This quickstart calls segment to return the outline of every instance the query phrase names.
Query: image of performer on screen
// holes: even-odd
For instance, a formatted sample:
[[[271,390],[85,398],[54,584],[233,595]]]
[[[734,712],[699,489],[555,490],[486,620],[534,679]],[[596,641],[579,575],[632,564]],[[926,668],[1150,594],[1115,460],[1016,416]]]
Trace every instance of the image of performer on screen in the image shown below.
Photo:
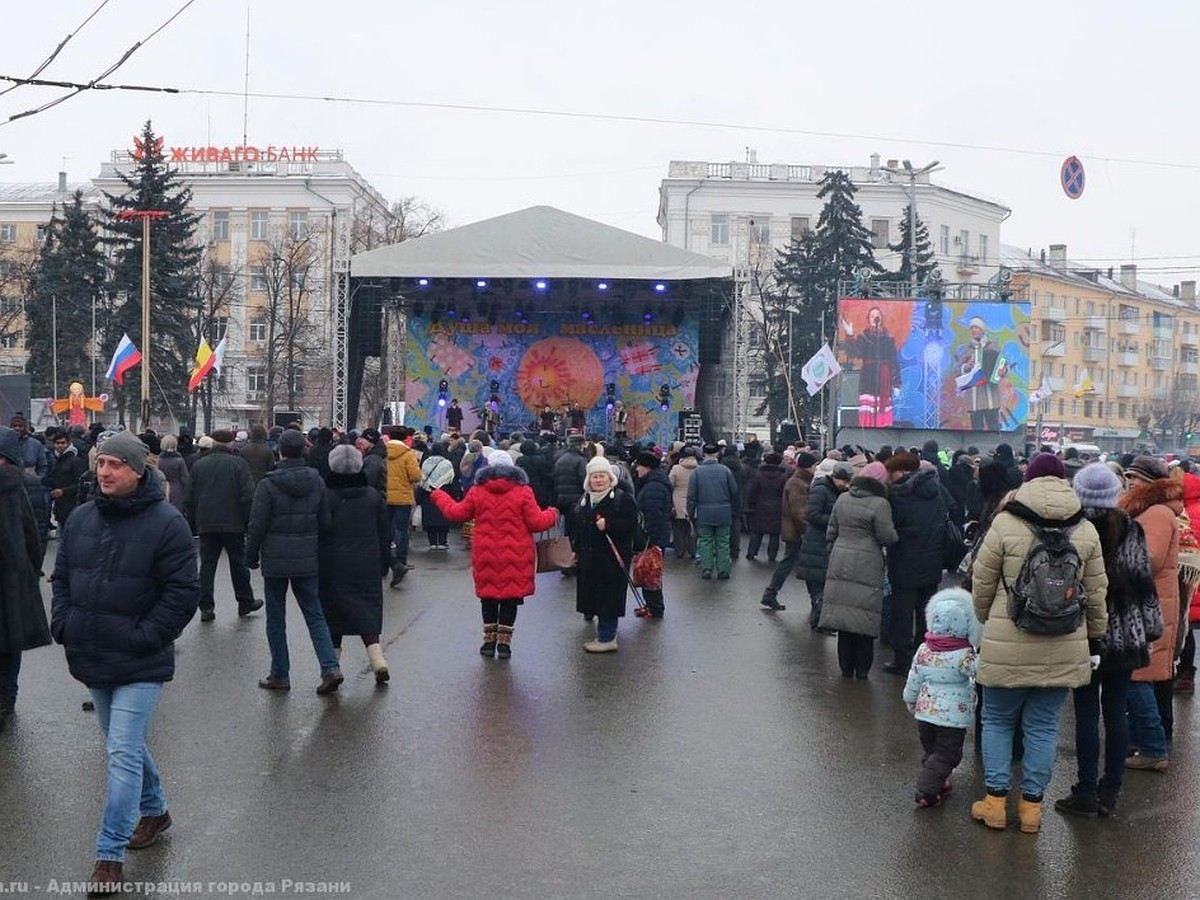
[[[463,411],[460,406],[457,397],[450,400],[450,404],[446,411],[446,423],[450,431],[461,431],[463,420]]]
[[[970,343],[960,348],[955,355],[960,374],[956,380],[958,392],[968,392],[971,428],[978,431],[1000,431],[1001,392],[999,385],[1008,373],[1007,363],[998,346],[989,341],[986,331],[986,323],[980,317],[974,317],[969,320]]]
[[[894,399],[900,394],[901,382],[898,355],[895,342],[884,325],[882,312],[879,307],[871,307],[868,312],[866,331],[856,336],[850,322],[843,318],[842,325],[847,337],[845,347],[848,358],[861,358],[858,425],[862,427],[891,427],[894,423]]]

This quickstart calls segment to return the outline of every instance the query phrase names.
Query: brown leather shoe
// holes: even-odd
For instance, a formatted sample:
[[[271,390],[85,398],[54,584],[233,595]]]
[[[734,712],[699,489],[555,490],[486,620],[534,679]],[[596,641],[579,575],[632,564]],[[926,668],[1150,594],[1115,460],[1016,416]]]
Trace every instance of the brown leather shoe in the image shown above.
[[[286,691],[290,690],[290,682],[286,679],[280,679],[269,676],[262,679],[257,683],[259,687],[266,690],[279,691]]]
[[[122,888],[122,874],[123,866],[121,862],[105,860],[96,860],[94,869],[89,879],[87,897],[91,898],[108,897],[120,893]]]
[[[155,816],[143,816],[139,819],[127,848],[131,850],[138,850],[149,846],[156,842],[163,833],[172,826],[172,821],[168,810],[161,815]]]
[[[323,676],[319,685],[316,689],[317,695],[325,695],[333,693],[337,691],[339,685],[344,682],[344,677],[340,670],[333,670]]]

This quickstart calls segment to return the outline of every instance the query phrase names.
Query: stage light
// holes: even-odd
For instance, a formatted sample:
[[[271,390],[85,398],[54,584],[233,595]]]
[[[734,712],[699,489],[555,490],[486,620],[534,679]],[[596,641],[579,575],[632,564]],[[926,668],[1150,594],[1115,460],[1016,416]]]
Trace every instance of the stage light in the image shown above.
[[[599,282],[597,285],[597,290],[602,291],[607,291],[609,286],[607,282]]]
[[[644,309],[642,317],[644,323],[650,323],[653,318],[653,313],[651,308],[648,304]]]
[[[547,289],[547,282],[544,280],[538,280],[535,284],[535,288],[540,291],[543,291]]]
[[[666,290],[666,284],[662,283],[656,283],[654,289],[657,293],[664,293]]]
[[[615,393],[616,387],[615,383],[608,383],[605,385],[606,401],[606,409],[609,413],[613,410],[615,403]]]
[[[451,304],[447,310],[447,317],[451,320],[455,320],[457,317],[457,311],[455,305]]]
[[[449,383],[447,379],[440,379],[438,387],[438,398],[437,402],[439,407],[445,407],[447,403],[449,388]]]
[[[488,281],[480,279],[476,281],[476,287],[479,289],[486,289],[488,285]]]
[[[669,384],[662,384],[658,391],[660,403],[660,407],[663,412],[667,412],[670,406],[671,396],[671,390]]]
[[[427,287],[429,284],[429,279],[425,278],[420,278],[417,283],[421,287]]]
[[[590,323],[594,322],[594,316],[590,308],[584,308],[581,313],[581,318],[586,322]]]
[[[500,381],[493,379],[490,383],[490,390],[492,394],[497,394],[500,389]]]
[[[460,318],[460,322],[463,324],[469,324],[471,320],[471,316],[469,311],[464,310]]]

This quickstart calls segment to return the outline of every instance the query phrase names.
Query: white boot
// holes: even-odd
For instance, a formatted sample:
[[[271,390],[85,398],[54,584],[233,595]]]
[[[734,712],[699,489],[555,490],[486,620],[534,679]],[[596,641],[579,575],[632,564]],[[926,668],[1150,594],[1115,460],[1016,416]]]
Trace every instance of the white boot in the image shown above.
[[[390,677],[389,669],[380,644],[374,643],[366,647],[366,651],[371,669],[375,675],[376,682],[381,684],[387,682]]]

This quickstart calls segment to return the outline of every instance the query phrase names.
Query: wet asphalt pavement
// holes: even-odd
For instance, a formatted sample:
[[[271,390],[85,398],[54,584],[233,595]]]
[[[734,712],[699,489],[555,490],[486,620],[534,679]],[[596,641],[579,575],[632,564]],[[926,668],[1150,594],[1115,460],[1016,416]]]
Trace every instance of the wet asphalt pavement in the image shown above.
[[[411,572],[400,590],[386,590],[385,641],[393,681],[377,688],[360,646],[347,639],[342,690],[328,699],[313,694],[319,675],[298,608],[289,605],[292,692],[274,695],[256,687],[269,666],[262,613],[239,620],[224,562],[218,574],[218,619],[209,626],[194,618],[178,644],[176,678],[162,694],[151,737],[176,825],[157,846],[128,855],[124,877],[131,881],[198,884],[213,896],[251,896],[227,885],[345,889],[339,896],[382,898],[467,898],[487,895],[537,898],[1200,897],[1200,731],[1192,698],[1177,699],[1175,754],[1169,774],[1130,772],[1114,820],[1066,820],[1046,805],[1041,835],[991,832],[969,820],[968,806],[982,791],[972,738],[943,809],[919,812],[911,802],[919,749],[915,724],[899,698],[903,680],[874,669],[868,682],[846,682],[838,676],[834,641],[808,630],[803,582],[791,579],[781,595],[787,612],[765,612],[757,602],[772,568],[764,562],[737,561],[731,581],[701,581],[694,565],[667,558],[665,620],[622,619],[618,653],[592,657],[580,648],[593,632],[573,610],[574,580],[546,574],[518,617],[511,661],[480,658],[479,610],[471,589],[467,553],[453,534],[449,554],[431,554],[415,534]],[[79,709],[87,692],[69,677],[60,647],[26,654],[17,717],[0,739],[0,891],[20,880],[34,897],[89,875],[103,792],[103,748],[94,716]],[[1075,776],[1069,703],[1049,799],[1065,794]]]

